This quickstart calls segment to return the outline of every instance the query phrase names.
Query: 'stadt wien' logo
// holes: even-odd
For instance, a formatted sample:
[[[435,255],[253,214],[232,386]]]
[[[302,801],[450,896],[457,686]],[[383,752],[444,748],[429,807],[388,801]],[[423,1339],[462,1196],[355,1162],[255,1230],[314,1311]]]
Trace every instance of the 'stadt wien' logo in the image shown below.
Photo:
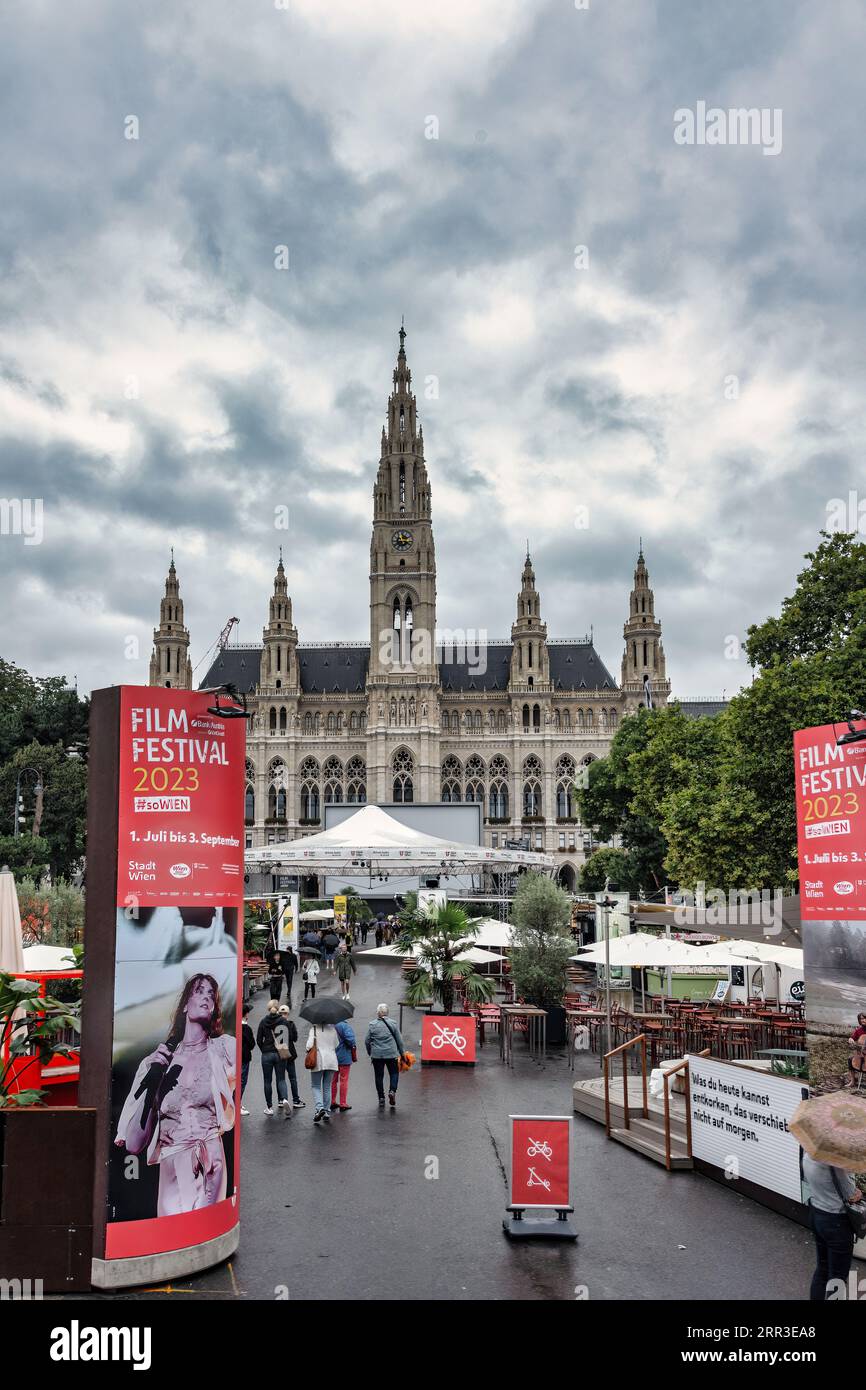
[[[170,874],[177,879],[186,879],[191,873],[190,866],[184,863],[178,863],[170,866]]]
[[[853,893],[854,889],[854,885],[849,881],[843,880],[835,883],[834,886],[835,891],[842,895],[847,895]]]

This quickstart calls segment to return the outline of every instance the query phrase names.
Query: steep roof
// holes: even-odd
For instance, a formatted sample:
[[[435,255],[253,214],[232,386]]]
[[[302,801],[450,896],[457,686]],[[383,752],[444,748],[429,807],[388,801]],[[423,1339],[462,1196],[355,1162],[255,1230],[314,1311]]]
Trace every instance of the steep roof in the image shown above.
[[[364,691],[369,664],[369,646],[338,644],[323,646],[298,646],[301,687],[304,693],[359,693]],[[475,656],[472,649],[446,647],[440,650],[439,669],[443,692],[505,691],[508,683],[512,648],[510,642],[490,643]],[[590,642],[577,643],[553,643],[548,646],[551,680],[555,690],[616,690],[616,683]],[[206,687],[228,683],[247,693],[253,692],[259,679],[261,646],[228,646],[218,654],[201,683]]]

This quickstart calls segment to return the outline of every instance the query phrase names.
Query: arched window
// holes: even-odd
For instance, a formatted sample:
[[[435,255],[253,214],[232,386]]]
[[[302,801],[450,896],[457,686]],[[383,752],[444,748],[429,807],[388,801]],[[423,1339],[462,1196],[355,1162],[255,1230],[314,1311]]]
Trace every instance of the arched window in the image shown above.
[[[647,641],[645,638],[643,641],[643,664],[645,668],[648,663],[647,645]]]
[[[360,717],[360,731],[363,732],[366,730],[367,724],[367,715],[365,711],[362,711]]]
[[[591,708],[586,711],[586,728],[593,728],[594,722],[593,712]]]
[[[450,779],[442,782],[441,797],[442,803],[459,803],[461,800],[461,791],[459,783]]]
[[[414,771],[414,760],[411,753],[404,748],[396,752],[392,761],[393,781],[393,802],[398,803],[409,803],[414,801],[414,791],[412,775]]]
[[[245,790],[244,813],[245,821],[252,822],[255,820],[255,798],[253,786],[247,785]]]
[[[536,704],[533,707],[533,731],[540,731],[541,723],[541,715],[540,706]]]
[[[482,728],[482,715],[480,711],[476,711],[474,715],[474,719],[473,721],[475,730],[480,732]]]
[[[459,759],[452,755],[448,755],[443,761],[441,771],[441,802],[446,803],[459,803],[462,799],[462,766]]]
[[[350,732],[357,732],[358,728],[358,715],[356,711],[352,711],[350,715],[350,720],[349,724]]]
[[[347,788],[346,801],[351,804],[366,804],[366,763],[362,758],[355,756],[348,761],[345,772]]]
[[[278,820],[286,820],[286,792],[284,788],[280,788],[277,792],[276,801],[276,815]]]
[[[570,731],[571,725],[571,717],[569,708],[563,711],[563,726],[565,731]]]
[[[479,781],[469,781],[466,787],[466,796],[465,798],[467,803],[476,802],[484,804],[484,791],[483,784]]]
[[[340,804],[343,800],[343,774],[342,765],[338,757],[332,756],[325,761],[322,771],[324,782],[324,804]]]
[[[609,713],[609,722],[611,730],[617,728],[617,713],[616,709],[611,709]]]
[[[528,732],[530,727],[530,710],[528,704],[524,704],[522,713],[523,715],[523,728],[524,732]]]
[[[318,762],[312,756],[303,760],[299,768],[298,774],[301,781],[300,800],[300,810],[301,818],[308,821],[318,821],[320,814],[320,799],[319,786],[320,770]]]
[[[504,710],[499,710],[497,714],[497,732],[506,732],[506,716]]]
[[[287,715],[285,707],[281,707],[279,714],[279,728],[281,733],[286,732],[287,724]]]
[[[490,786],[489,799],[489,815],[491,819],[507,819],[509,814],[508,807],[508,790],[507,783],[503,781],[493,781]]]
[[[303,723],[303,731],[305,735],[311,735],[313,732],[313,717],[310,711],[305,713]]]
[[[542,799],[540,783],[531,779],[524,784],[523,793],[523,815],[535,817],[542,815]]]
[[[269,714],[269,730],[272,735],[276,732],[277,724],[277,716],[275,707],[271,707]]]
[[[558,732],[561,728],[561,715],[559,709],[556,709],[553,716],[554,720],[554,727]]]
[[[557,783],[556,797],[557,801],[557,817],[570,818],[574,816],[574,795],[573,791],[576,772],[575,760],[568,755],[563,755],[557,760],[555,772]]]

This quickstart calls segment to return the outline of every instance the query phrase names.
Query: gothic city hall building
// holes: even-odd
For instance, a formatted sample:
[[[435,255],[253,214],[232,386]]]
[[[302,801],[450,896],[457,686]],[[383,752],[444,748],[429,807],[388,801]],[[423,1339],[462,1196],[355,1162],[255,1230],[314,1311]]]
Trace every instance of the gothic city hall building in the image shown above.
[[[591,761],[605,755],[621,718],[650,697],[657,706],[670,697],[661,632],[642,548],[637,559],[625,624],[620,683],[616,682],[589,639],[549,638],[530,555],[523,561],[510,639],[485,642],[437,632],[435,552],[431,487],[402,331],[373,493],[369,580],[370,641],[302,642],[280,555],[261,645],[226,645],[218,652],[202,683],[206,687],[230,683],[245,694],[252,715],[248,733],[246,805],[247,847],[257,847],[314,833],[324,826],[323,806],[332,803],[478,802],[482,805],[485,842],[496,848],[511,840],[554,854],[563,887],[575,888],[581,863],[596,845],[578,819],[575,791]],[[191,689],[189,640],[173,557],[151,658],[150,684]]]

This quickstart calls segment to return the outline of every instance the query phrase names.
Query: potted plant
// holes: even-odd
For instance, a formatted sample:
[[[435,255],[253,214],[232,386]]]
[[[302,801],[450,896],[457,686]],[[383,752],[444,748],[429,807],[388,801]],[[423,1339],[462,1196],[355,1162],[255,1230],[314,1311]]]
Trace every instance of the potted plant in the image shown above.
[[[511,916],[514,946],[511,952],[511,974],[516,996],[547,1011],[547,1042],[561,1047],[566,1041],[566,1019],[563,1001],[567,985],[567,968],[569,959],[574,953],[574,942],[570,932],[571,914],[571,897],[547,876],[531,871],[520,878],[513,901]]]
[[[405,955],[414,957],[417,964],[406,973],[406,1001],[416,1007],[431,1000],[438,1001],[444,1014],[453,1014],[458,983],[467,1002],[477,1003],[488,1002],[494,994],[494,981],[477,973],[471,961],[462,961],[457,958],[472,945],[478,930],[458,905],[451,903],[432,908],[429,912],[419,911],[416,894],[407,893],[405,906],[399,917],[400,928],[395,945]]]
[[[77,1002],[60,1000],[50,996],[40,996],[38,981],[20,978],[0,972],[0,1109],[34,1106],[42,1100],[43,1089],[28,1083],[39,1078],[40,1068],[56,1054],[69,1052],[71,1044],[66,1033],[80,1031],[80,1006]]]

